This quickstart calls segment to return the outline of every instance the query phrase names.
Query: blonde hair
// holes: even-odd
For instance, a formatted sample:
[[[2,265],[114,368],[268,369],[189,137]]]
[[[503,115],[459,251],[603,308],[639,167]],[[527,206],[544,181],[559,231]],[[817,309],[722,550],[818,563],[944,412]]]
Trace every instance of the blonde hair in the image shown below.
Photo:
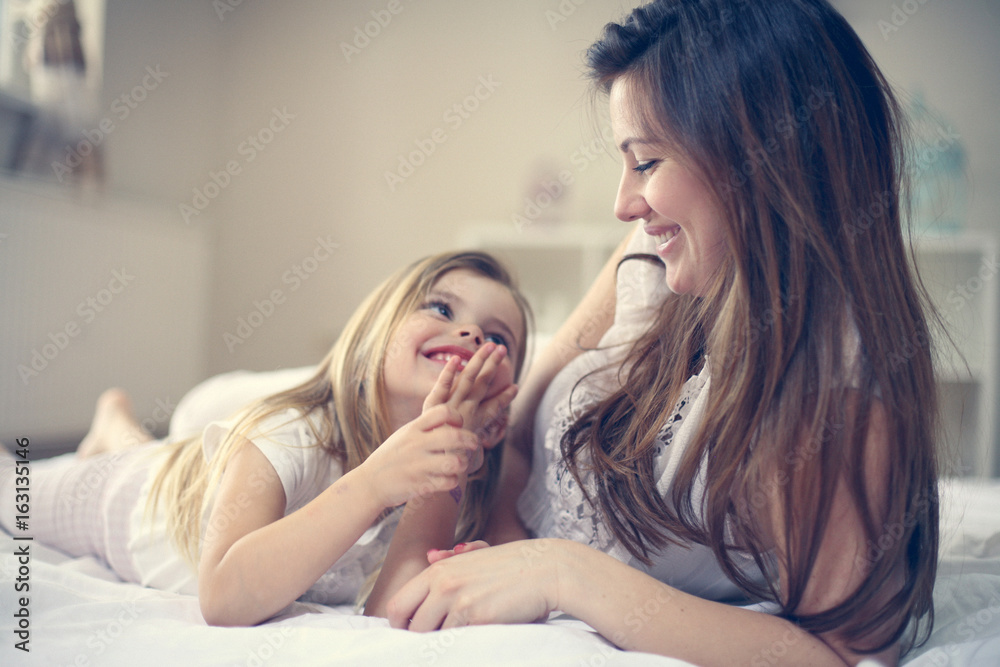
[[[243,410],[210,462],[204,459],[201,436],[166,445],[172,449],[153,482],[147,508],[147,516],[154,515],[161,501],[166,504],[168,534],[187,561],[196,567],[202,532],[202,519],[211,504],[212,496],[208,491],[215,488],[225,468],[244,439],[249,439],[266,419],[291,408],[300,411],[317,442],[341,463],[345,473],[359,466],[391,433],[382,370],[395,351],[389,343],[402,321],[420,307],[426,295],[440,277],[455,269],[466,269],[506,286],[518,306],[525,328],[514,353],[514,378],[518,379],[526,354],[526,342],[531,313],[511,274],[493,257],[482,252],[449,252],[425,258],[397,271],[382,283],[359,306],[312,377],[300,385],[261,399]],[[482,532],[494,497],[502,447],[497,446],[486,452],[482,468],[470,479],[464,496],[456,534],[458,540],[476,539]]]

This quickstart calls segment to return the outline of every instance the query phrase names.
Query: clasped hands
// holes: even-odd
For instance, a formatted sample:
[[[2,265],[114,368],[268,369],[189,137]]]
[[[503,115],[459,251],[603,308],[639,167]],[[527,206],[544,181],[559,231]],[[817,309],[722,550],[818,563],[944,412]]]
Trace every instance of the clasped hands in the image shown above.
[[[484,451],[497,445],[503,438],[507,423],[507,409],[517,392],[517,386],[509,382],[504,386],[494,387],[493,382],[507,354],[506,348],[490,342],[482,346],[462,369],[457,355],[448,360],[424,402],[421,415],[393,432],[358,468],[379,505],[384,508],[394,507],[416,498],[457,488],[469,473],[475,472],[483,463]]]

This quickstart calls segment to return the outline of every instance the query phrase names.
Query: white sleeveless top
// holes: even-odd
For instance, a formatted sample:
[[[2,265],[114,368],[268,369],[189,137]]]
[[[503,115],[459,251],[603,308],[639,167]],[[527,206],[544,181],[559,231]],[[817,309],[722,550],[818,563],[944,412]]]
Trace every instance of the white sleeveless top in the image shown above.
[[[314,366],[261,373],[236,371],[211,378],[193,389],[179,402],[171,424],[171,438],[202,432],[205,458],[211,460],[235,423],[233,410],[257,399],[289,388],[307,379],[315,372]],[[310,417],[304,417],[299,410],[290,409],[265,419],[248,438],[264,455],[275,469],[284,490],[287,515],[306,505],[342,476],[341,464],[319,445],[309,424]],[[151,483],[164,458],[165,448],[159,447],[145,464],[150,471],[131,516],[128,546],[138,583],[162,590],[197,595],[197,576],[167,537],[165,514],[161,510],[150,518],[144,513]],[[353,603],[359,591],[383,560],[402,511],[401,506],[374,523],[298,600],[331,605]],[[231,511],[238,512],[240,502],[252,502],[260,482],[250,479],[244,496],[239,497]],[[206,525],[211,508],[202,519]]]
[[[620,386],[618,368],[631,343],[647,329],[668,294],[663,265],[643,260],[624,261],[618,272],[615,320],[595,350],[585,352],[569,363],[552,381],[539,407],[535,423],[532,473],[518,504],[519,514],[533,536],[569,539],[591,546],[672,586],[699,597],[720,601],[745,602],[746,596],[723,572],[710,549],[700,545],[681,546],[671,545],[651,555],[652,563],[649,567],[634,558],[614,536],[582,492],[561,456],[561,439],[581,411]],[[666,416],[656,441],[655,467],[658,491],[668,499],[676,470],[703,417],[710,383],[707,367],[687,381],[676,405]],[[639,230],[629,243],[626,253],[653,253],[654,240]],[[735,560],[753,580],[763,581],[763,576],[749,555]],[[696,507],[704,489],[704,468],[695,482],[692,499]],[[595,497],[596,486],[583,465],[581,474],[591,497]]]

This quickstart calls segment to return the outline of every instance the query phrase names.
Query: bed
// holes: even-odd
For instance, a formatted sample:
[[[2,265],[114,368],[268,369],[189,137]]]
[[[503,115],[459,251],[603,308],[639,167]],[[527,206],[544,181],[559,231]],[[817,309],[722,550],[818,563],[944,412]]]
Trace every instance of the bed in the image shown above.
[[[554,615],[542,624],[473,627],[423,634],[390,629],[386,621],[359,616],[349,607],[326,607],[296,602],[278,618],[253,628],[218,628],[205,625],[196,598],[149,589],[121,581],[93,558],[70,558],[39,543],[19,540],[0,530],[0,619],[0,665],[124,665],[149,664],[270,666],[291,664],[444,666],[449,665],[571,665],[575,667],[611,665],[687,665],[682,661],[644,654],[619,652],[584,624],[563,615]],[[1000,482],[949,480],[942,483],[943,510],[941,562],[935,596],[937,620],[930,642],[906,655],[903,664],[914,667],[1000,664]],[[28,545],[27,573],[15,553]],[[27,608],[27,635],[17,636],[24,616]],[[30,586],[29,592],[15,592],[19,579]],[[15,647],[26,636],[28,653]],[[20,597],[29,598],[24,608]]]

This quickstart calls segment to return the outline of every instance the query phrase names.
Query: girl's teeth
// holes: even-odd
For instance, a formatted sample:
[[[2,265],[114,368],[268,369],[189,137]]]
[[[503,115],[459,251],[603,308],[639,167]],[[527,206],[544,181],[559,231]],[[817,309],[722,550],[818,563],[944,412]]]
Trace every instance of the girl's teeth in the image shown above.
[[[435,360],[438,360],[446,362],[449,361],[452,356],[458,356],[445,353],[435,353],[431,358]],[[460,367],[463,368],[467,365],[468,361],[464,359],[460,359]]]

